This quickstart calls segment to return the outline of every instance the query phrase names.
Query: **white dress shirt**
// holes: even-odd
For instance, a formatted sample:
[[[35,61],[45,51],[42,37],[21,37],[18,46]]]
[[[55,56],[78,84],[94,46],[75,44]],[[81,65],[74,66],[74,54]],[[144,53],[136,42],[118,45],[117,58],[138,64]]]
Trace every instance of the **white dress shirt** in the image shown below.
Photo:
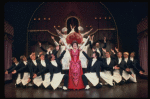
[[[27,65],[27,61],[23,61],[24,64]]]
[[[120,64],[122,60],[122,58],[118,58],[119,62],[118,60],[118,64]]]
[[[56,60],[53,60],[52,62],[51,60],[52,66],[53,64],[56,68],[58,66],[56,62]]]
[[[109,58],[106,58],[107,65],[109,65],[111,60],[110,56]]]
[[[130,57],[130,59],[133,63],[134,58],[132,57]]]
[[[32,60],[32,62],[33,62],[36,67],[37,65],[37,64],[36,60]]]
[[[45,60],[41,60],[41,62],[42,66],[46,67],[46,65]]]
[[[128,59],[129,58],[125,58],[124,60],[127,64]]]
[[[50,54],[52,54],[52,50],[48,51],[47,52],[48,55],[50,51]]]
[[[17,66],[19,63],[19,62],[14,64]]]
[[[100,53],[99,48],[96,48],[96,50],[99,54],[100,57],[101,55],[101,51]]]
[[[97,60],[96,58],[93,58],[92,63],[93,64],[91,65],[92,67]]]

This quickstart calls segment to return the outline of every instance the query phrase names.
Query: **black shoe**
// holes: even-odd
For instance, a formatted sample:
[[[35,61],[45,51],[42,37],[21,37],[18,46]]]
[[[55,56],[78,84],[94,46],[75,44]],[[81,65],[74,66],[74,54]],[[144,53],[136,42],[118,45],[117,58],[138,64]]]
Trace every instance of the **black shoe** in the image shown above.
[[[122,85],[126,82],[122,80],[119,84],[120,85]]]
[[[47,89],[52,90],[53,90],[53,89],[51,85],[50,84],[47,88]]]
[[[96,87],[96,89],[98,89],[102,87],[102,85],[101,84],[97,84]]]
[[[37,87],[34,83],[33,88],[38,88],[38,85]]]
[[[130,82],[130,80],[125,81],[126,84],[129,84]]]
[[[22,88],[27,88],[26,84],[25,87],[23,84]]]
[[[42,83],[40,87],[41,88],[45,89],[45,88]]]
[[[17,88],[21,87],[21,84],[16,84],[15,87]]]

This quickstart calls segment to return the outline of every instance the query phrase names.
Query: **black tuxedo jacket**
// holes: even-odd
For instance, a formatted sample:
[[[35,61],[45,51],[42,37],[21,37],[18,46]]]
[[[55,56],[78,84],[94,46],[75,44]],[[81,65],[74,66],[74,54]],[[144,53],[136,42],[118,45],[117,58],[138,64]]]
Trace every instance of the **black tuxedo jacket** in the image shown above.
[[[49,60],[46,57],[44,61],[45,61],[46,64],[46,67],[42,66],[40,58],[39,60],[37,60],[37,65],[38,65],[40,71],[37,73],[37,76],[41,75],[42,76],[42,80],[44,80],[45,79],[45,76],[44,75],[45,73],[48,73],[48,70],[46,70],[46,71],[42,72],[44,70],[46,69],[46,67],[49,67],[50,66],[50,63]],[[53,74],[52,71],[50,71],[51,76]],[[51,69],[52,70],[52,69]]]
[[[104,56],[103,55],[102,50],[102,48],[106,48],[107,47],[107,43],[104,43],[104,46],[101,48],[99,48],[100,53],[101,51],[101,56],[100,57]],[[92,46],[91,41],[89,41],[90,46],[91,50],[93,48],[93,44]],[[100,60],[101,60],[101,59],[100,58]]]
[[[132,66],[132,61],[128,58],[126,65],[125,69],[126,68],[131,68]],[[124,61],[124,58],[123,59]]]
[[[88,59],[87,72],[96,72],[97,77],[100,79],[100,72],[99,74],[100,70],[101,65],[102,67],[102,62],[97,59],[97,60],[93,65],[94,66],[91,66],[92,64],[93,58],[89,57],[84,51],[82,52],[87,59]]]
[[[16,66],[14,62],[11,67],[8,69],[7,70],[9,75],[13,70],[17,70],[21,68],[20,61],[19,64]],[[17,74],[13,74],[15,75],[15,80],[18,76],[18,73],[15,73]],[[20,74],[23,75],[23,73]]]
[[[40,48],[45,52],[46,52],[48,51],[41,46]],[[55,50],[56,49],[52,50],[52,54],[53,54],[57,51]],[[50,54],[50,53],[49,52],[49,54]]]
[[[36,67],[32,60],[31,59],[28,63],[28,67],[30,68],[30,78],[32,81],[33,77],[32,79],[33,75],[33,74],[37,74],[40,70],[41,69],[38,64]],[[36,60],[36,63],[38,63],[38,60]]]
[[[29,61],[27,61],[27,65],[26,65],[22,62],[20,62],[21,68],[16,70],[18,73],[21,73],[21,80],[23,78],[24,74],[24,72],[26,72],[30,73],[30,79],[31,77],[32,68],[33,67],[29,66]]]
[[[139,74],[139,71],[141,71],[145,72],[145,70],[143,70],[143,69],[140,65],[137,59],[133,59],[133,61],[131,61],[131,68],[133,68],[134,72],[135,73]]]
[[[122,57],[122,59],[119,65],[118,62],[119,61],[117,57],[116,60],[116,62],[118,67],[120,67],[119,72],[120,70],[120,75],[122,75],[122,71],[124,70],[124,72],[127,66],[125,65],[127,65],[125,61],[124,61]],[[129,72],[125,71],[129,74],[133,74],[130,72]]]
[[[115,61],[114,59],[110,57],[111,60],[109,65],[107,65],[107,61],[106,58],[103,58],[103,62],[102,60],[103,63],[102,68],[103,66],[102,72],[104,70],[111,71],[112,76],[113,74],[113,68],[116,64],[117,65],[116,59]]]
[[[54,53],[56,62],[58,66],[56,67],[51,64],[51,62],[48,63],[50,64],[45,66],[47,67],[41,70],[43,71],[41,71],[36,75],[40,75],[46,71],[50,72],[51,73],[50,82],[53,78],[53,74],[56,73],[62,72],[62,65],[60,61],[63,57],[66,51],[64,50],[60,56],[61,57],[57,58],[57,52],[59,51],[57,51]]]

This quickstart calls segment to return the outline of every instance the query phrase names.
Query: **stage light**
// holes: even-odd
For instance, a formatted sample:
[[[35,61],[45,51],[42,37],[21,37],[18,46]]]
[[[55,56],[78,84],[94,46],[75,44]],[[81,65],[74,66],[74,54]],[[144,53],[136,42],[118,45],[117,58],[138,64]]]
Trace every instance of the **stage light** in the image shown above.
[[[98,18],[101,19],[101,17]]]
[[[36,18],[33,19],[36,20]]]
[[[50,20],[50,18],[47,19]]]
[[[106,20],[106,17],[105,18]]]
[[[46,20],[46,18],[43,19]]]
[[[60,27],[60,25],[57,26]]]
[[[54,29],[56,27],[54,24]]]
[[[37,19],[40,20],[40,18]]]
[[[108,18],[111,19],[111,17]]]
[[[87,25],[86,27],[88,27]]]
[[[89,26],[92,27],[92,25]]]
[[[97,17],[94,18],[97,19]]]

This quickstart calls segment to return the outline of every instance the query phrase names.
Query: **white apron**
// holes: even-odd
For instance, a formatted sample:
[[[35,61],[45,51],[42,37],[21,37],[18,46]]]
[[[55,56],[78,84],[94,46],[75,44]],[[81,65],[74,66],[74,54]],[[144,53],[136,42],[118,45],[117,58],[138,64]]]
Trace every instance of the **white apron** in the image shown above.
[[[113,73],[113,80],[117,83],[118,83],[122,80],[122,76],[120,75],[120,71],[118,70],[114,70]]]
[[[122,75],[122,77],[126,80],[128,80],[129,79],[131,75],[127,73],[127,72],[123,70]]]
[[[96,74],[97,73],[93,73],[89,72],[91,73],[86,73],[84,74],[87,78],[93,85],[94,86],[95,86],[99,83],[99,79]]]
[[[130,68],[131,71],[134,76],[135,77],[130,76],[130,80],[134,82],[137,82],[136,78],[136,74],[134,73],[133,68]]]
[[[62,60],[62,70],[68,70],[69,69],[69,65],[71,58],[70,54],[68,50],[66,50],[66,52],[63,57]],[[62,48],[61,53],[64,51],[65,47],[65,46],[60,47]]]
[[[16,84],[20,84],[21,83],[21,79],[19,78],[21,78],[21,74],[19,73],[18,72],[18,76],[16,80]]]
[[[50,85],[51,81],[50,83],[50,73],[47,73],[43,76],[45,76],[45,78],[43,82],[43,86],[46,88]]]
[[[42,76],[40,75],[41,76],[37,76],[37,77],[33,79],[33,83],[39,87],[42,83],[43,81],[42,80]]]
[[[87,68],[87,59],[82,52],[83,51],[85,51],[86,54],[87,52],[87,48],[89,48],[88,44],[86,47],[85,45],[83,49],[82,50],[81,52],[80,50],[79,59],[80,59],[82,68]],[[82,44],[79,44],[79,46],[82,46]],[[84,39],[86,39],[84,41],[87,39],[83,38]]]
[[[100,72],[100,77],[104,80],[109,84],[112,86],[113,86],[113,77],[110,71],[106,71],[106,69],[104,72]]]
[[[24,72],[24,75],[21,81],[22,81],[22,84],[25,85],[28,83],[28,79],[30,78],[30,73],[26,72]]]
[[[66,74],[61,74],[61,72],[57,73],[54,73],[53,78],[51,82],[51,86],[52,86],[54,90],[59,86],[63,78],[63,76]]]
[[[87,58],[83,55],[82,51],[80,51],[79,60],[80,58],[82,68],[87,68]]]

